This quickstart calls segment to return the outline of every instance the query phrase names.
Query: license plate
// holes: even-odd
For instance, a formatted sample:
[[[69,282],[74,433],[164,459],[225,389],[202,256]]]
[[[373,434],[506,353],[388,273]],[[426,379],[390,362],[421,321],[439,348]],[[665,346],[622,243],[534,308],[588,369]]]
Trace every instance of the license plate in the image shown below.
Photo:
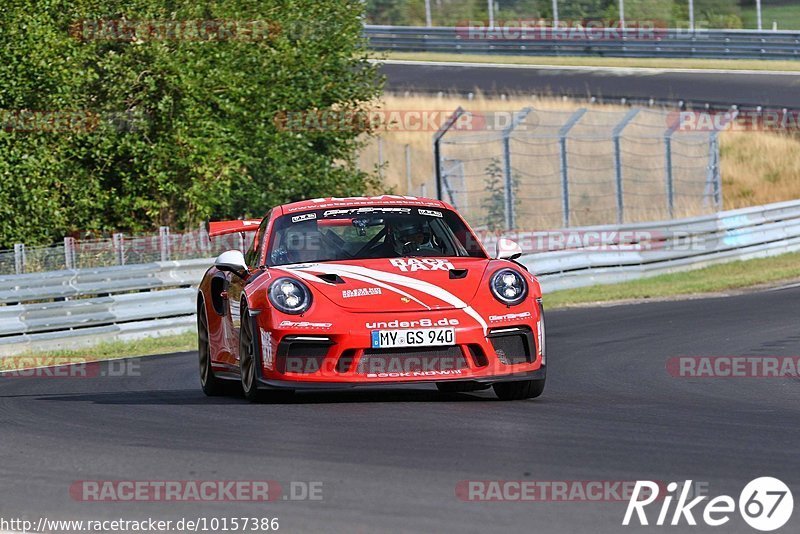
[[[455,328],[429,328],[427,329],[389,330],[374,330],[371,332],[372,348],[381,348],[431,346],[446,346],[455,344]]]

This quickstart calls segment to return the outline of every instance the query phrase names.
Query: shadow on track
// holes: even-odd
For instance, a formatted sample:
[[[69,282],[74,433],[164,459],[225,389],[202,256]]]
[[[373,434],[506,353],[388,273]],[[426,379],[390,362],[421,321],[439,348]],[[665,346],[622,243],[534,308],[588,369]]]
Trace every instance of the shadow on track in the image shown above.
[[[322,404],[424,402],[501,402],[489,391],[465,393],[441,393],[434,389],[408,389],[386,390],[364,389],[355,391],[335,391],[301,392],[287,398],[268,399],[258,404]],[[45,395],[39,394],[2,396],[6,397],[28,397],[49,402],[84,402],[109,405],[207,405],[252,404],[238,396],[207,397],[197,390],[187,389],[170,391],[138,391]],[[537,399],[537,403],[546,402]]]

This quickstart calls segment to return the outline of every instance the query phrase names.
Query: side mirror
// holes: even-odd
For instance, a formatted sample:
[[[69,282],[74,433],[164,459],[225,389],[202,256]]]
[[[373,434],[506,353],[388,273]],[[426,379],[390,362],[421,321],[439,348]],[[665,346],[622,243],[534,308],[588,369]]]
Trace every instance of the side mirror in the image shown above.
[[[229,250],[219,255],[215,260],[214,265],[218,270],[230,272],[242,276],[248,272],[248,269],[242,252],[238,250]]]
[[[522,256],[523,252],[521,247],[516,242],[506,238],[501,238],[497,240],[496,251],[496,258],[499,259],[514,260]]]

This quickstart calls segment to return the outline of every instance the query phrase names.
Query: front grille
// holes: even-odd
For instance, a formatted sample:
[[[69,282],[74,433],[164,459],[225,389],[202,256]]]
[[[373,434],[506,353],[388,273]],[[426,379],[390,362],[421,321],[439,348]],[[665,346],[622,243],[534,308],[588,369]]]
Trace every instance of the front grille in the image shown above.
[[[509,365],[532,362],[535,354],[533,337],[530,329],[515,328],[510,330],[507,329],[489,334],[490,340],[500,361],[504,364]]]
[[[277,360],[277,371],[283,373],[295,373],[306,374],[315,373],[322,369],[323,363],[332,343],[326,340],[312,341],[301,341],[289,339],[282,342],[279,347],[279,356]]]
[[[359,374],[376,373],[407,372],[442,371],[462,369],[469,367],[459,345],[449,347],[407,348],[377,349],[366,349],[356,369]]]

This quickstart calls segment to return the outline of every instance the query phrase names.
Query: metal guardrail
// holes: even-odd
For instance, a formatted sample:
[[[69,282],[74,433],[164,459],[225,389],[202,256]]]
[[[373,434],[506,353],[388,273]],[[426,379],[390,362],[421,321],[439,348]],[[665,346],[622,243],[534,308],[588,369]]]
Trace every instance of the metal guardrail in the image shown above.
[[[209,259],[190,260],[92,269],[67,270],[0,277],[0,356],[32,350],[49,350],[78,347],[116,339],[125,339],[182,332],[193,327],[196,297],[196,286],[211,263]]]
[[[566,242],[570,236],[617,235],[618,239],[606,240],[601,246],[544,251],[525,255],[521,260],[531,271],[537,274],[545,292],[584,287],[597,284],[617,283],[667,273],[698,268],[718,263],[764,257],[800,250],[800,200],[728,211],[706,216],[656,223],[643,223],[620,226],[599,226],[569,229]],[[511,239],[516,238],[524,243],[526,236],[508,235]]]
[[[490,251],[499,235],[515,239],[528,253],[520,259],[530,270],[538,275],[545,292],[625,281],[729,261],[762,257],[800,250],[800,200],[718,213],[714,215],[660,222],[573,228],[552,232],[507,232],[482,237]],[[26,352],[79,347],[109,340],[123,340],[191,331],[194,327],[196,285],[210,264],[210,258],[138,265],[5,276],[0,278],[0,356]]]
[[[367,25],[363,31],[370,48],[379,51],[514,55],[569,56],[655,57],[731,59],[800,59],[800,32],[792,31],[720,30],[697,30],[693,32],[675,29],[646,31],[632,37],[604,38],[591,38],[592,32],[586,32],[586,38],[581,38],[581,33],[569,29],[553,35],[544,34],[532,30],[524,33],[517,28],[501,29],[494,32],[478,31],[470,33],[469,27],[416,27]],[[490,33],[494,38],[487,38]]]

